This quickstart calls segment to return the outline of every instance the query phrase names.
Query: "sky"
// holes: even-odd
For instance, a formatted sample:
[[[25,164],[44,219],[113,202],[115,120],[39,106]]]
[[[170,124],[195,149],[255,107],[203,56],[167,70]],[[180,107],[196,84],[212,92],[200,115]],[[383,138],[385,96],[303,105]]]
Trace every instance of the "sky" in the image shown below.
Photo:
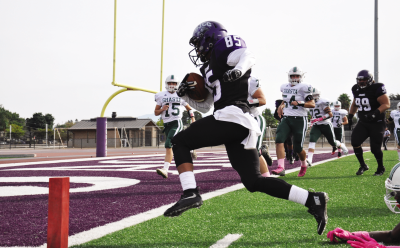
[[[322,97],[335,102],[340,94],[346,93],[351,96],[351,88],[359,71],[365,69],[374,71],[374,0],[339,0],[331,1],[309,0],[249,0],[245,1],[227,0],[165,0],[164,45],[162,81],[171,73],[182,79],[187,72],[200,72],[189,59],[188,53],[191,49],[189,41],[196,26],[202,22],[211,20],[219,22],[225,26],[229,34],[240,36],[256,57],[256,63],[252,70],[253,74],[259,78],[267,101],[266,107],[273,109],[275,100],[281,98],[280,85],[287,83],[287,73],[291,67],[297,66],[307,73],[304,82],[320,89]],[[55,123],[99,117],[104,104],[109,97],[121,88],[112,85],[113,67],[114,0],[70,0],[66,1],[22,0],[0,0],[0,104],[10,111],[19,113],[22,118],[30,118],[35,112],[50,113],[55,117]],[[162,0],[137,1],[119,0],[117,4],[116,82],[123,84],[159,91],[161,68]],[[400,67],[400,14],[400,1],[396,0],[379,1],[379,82],[385,83],[388,93],[400,93],[400,88],[397,75]],[[113,111],[119,116],[140,116],[152,114],[155,107],[154,94],[137,91],[128,91],[116,96],[107,107],[104,116],[110,116]]]

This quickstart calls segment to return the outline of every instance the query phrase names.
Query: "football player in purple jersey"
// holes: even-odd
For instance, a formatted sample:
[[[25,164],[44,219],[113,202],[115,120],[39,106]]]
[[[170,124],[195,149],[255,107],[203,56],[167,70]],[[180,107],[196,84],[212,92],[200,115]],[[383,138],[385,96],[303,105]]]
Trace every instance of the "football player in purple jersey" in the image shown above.
[[[373,176],[381,176],[385,172],[385,168],[383,165],[383,154],[381,148],[385,126],[385,112],[390,106],[390,101],[386,93],[385,85],[381,83],[375,83],[373,76],[368,70],[362,70],[357,75],[357,83],[352,87],[352,91],[354,98],[350,108],[348,122],[351,129],[353,116],[358,111],[359,120],[352,133],[351,138],[351,142],[356,156],[360,164],[360,168],[356,173],[356,175],[361,175],[369,168],[365,162],[364,163],[362,144],[369,136],[370,142],[371,151],[377,160],[378,166],[377,170]]]
[[[197,66],[202,65],[200,69],[210,95],[202,102],[195,102],[184,93],[193,86],[193,82],[186,82],[186,77],[179,87],[177,93],[194,108],[205,113],[214,105],[214,113],[195,122],[190,127],[174,136],[172,140],[174,157],[183,190],[180,200],[170,208],[165,211],[164,215],[169,217],[178,216],[187,210],[201,206],[203,202],[198,189],[193,171],[193,162],[189,150],[212,146],[225,145],[228,157],[232,166],[238,173],[244,186],[251,192],[262,192],[272,196],[302,204],[308,208],[308,212],[314,216],[318,224],[317,231],[321,236],[325,228],[327,221],[327,207],[328,195],[324,192],[311,192],[287,183],[279,178],[263,177],[260,172],[258,153],[256,149],[257,138],[261,134],[259,126],[253,116],[249,114],[250,107],[259,105],[258,100],[248,101],[249,83],[252,67],[255,63],[254,55],[248,50],[245,41],[238,35],[229,35],[224,26],[214,21],[206,21],[196,27],[189,42],[194,48],[189,55],[193,63]]]

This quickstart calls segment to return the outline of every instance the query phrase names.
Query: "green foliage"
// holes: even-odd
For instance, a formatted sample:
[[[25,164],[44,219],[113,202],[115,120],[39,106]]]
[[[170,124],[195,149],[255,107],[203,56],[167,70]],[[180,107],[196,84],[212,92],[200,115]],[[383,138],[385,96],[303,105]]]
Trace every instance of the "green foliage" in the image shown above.
[[[16,112],[11,112],[7,110],[1,105],[0,106],[0,130],[4,130],[7,128],[9,128],[9,125],[15,124],[19,126],[24,127],[25,125],[25,120],[22,118],[20,118],[19,114],[15,113]]]
[[[41,112],[37,112],[39,113],[34,113],[32,118],[27,118],[26,121],[26,125],[31,128],[38,129],[44,129],[46,128],[46,124],[48,124],[48,129],[53,129],[53,126],[55,118],[50,114],[43,115]]]
[[[23,127],[16,124],[11,124],[11,130],[13,139],[14,138],[19,138],[25,135],[25,131]],[[6,131],[6,133],[9,133],[10,132],[10,128],[7,128]]]
[[[156,123],[157,126],[162,127],[164,126],[163,123],[164,125],[163,121],[164,120],[160,117],[158,121]]]
[[[390,100],[400,100],[400,95],[398,92],[395,96],[395,94],[390,94],[389,97]]]
[[[269,108],[266,108],[262,113],[262,114],[266,121],[266,126],[274,127],[274,128],[278,126],[278,121],[274,118],[273,114]]]
[[[341,102],[341,106],[343,106],[340,108],[347,110],[348,112],[351,104],[351,100],[349,95],[345,93],[344,93],[340,95],[337,100]]]
[[[183,114],[181,119],[183,124],[186,125],[186,124],[190,124],[191,122],[191,118],[189,116],[188,111],[183,111]],[[202,114],[200,112],[196,111],[194,111],[194,114],[195,120],[198,120],[202,118]]]
[[[73,120],[69,120],[63,124],[58,124],[57,123],[56,128],[68,128],[72,127],[76,122],[74,124],[74,121]]]
[[[324,191],[328,193],[330,199],[328,203],[328,214],[329,218],[325,232],[321,235],[317,235],[317,224],[313,216],[307,213],[307,208],[296,203],[269,196],[263,193],[251,193],[244,189],[231,192],[205,201],[201,209],[192,209],[175,218],[158,217],[107,235],[103,237],[75,247],[112,247],[116,248],[137,247],[209,247],[228,234],[242,234],[244,235],[228,247],[236,247],[325,247],[329,248],[350,247],[347,243],[331,244],[326,236],[327,232],[336,228],[340,227],[351,232],[358,231],[376,231],[391,230],[397,225],[399,221],[385,204],[382,197],[385,192],[384,183],[394,165],[398,163],[396,151],[384,151],[384,164],[386,171],[383,176],[377,177],[372,176],[377,166],[374,156],[369,152],[363,153],[370,168],[363,176],[355,176],[359,164],[355,156],[347,156],[309,168],[304,178],[297,178],[298,172],[289,173],[283,178],[286,182],[305,189],[313,188],[317,191]],[[178,201],[180,195],[176,194]]]

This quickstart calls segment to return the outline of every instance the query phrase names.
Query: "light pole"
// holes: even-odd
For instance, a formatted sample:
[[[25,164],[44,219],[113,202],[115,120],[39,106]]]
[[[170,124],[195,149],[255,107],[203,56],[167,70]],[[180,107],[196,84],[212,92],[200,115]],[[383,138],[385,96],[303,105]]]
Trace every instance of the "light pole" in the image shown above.
[[[379,72],[378,63],[378,0],[375,0],[375,9],[374,28],[374,74],[375,82],[379,82]]]

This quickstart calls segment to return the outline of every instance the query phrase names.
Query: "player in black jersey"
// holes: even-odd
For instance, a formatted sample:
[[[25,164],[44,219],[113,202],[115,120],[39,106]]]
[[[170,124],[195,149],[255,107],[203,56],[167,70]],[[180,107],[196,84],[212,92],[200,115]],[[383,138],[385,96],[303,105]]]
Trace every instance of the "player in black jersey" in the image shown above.
[[[224,26],[214,21],[206,21],[197,26],[190,41],[195,55],[188,54],[195,65],[199,66],[199,60],[204,63],[200,70],[205,81],[206,87],[210,93],[204,102],[200,103],[192,100],[184,93],[192,87],[193,82],[186,82],[186,79],[181,83],[177,92],[179,96],[188,101],[189,104],[199,111],[206,112],[210,102],[214,104],[214,113],[193,123],[190,127],[174,136],[172,140],[174,157],[183,190],[180,200],[170,208],[165,211],[164,216],[171,217],[181,215],[185,210],[202,206],[202,200],[195,179],[193,171],[193,163],[190,150],[224,144],[232,167],[237,171],[245,187],[251,192],[262,192],[272,196],[292,201],[304,205],[309,208],[308,212],[314,216],[318,223],[317,232],[321,235],[325,228],[327,220],[327,206],[328,197],[325,192],[311,192],[287,183],[279,178],[263,177],[260,172],[258,153],[256,149],[257,137],[261,134],[259,126],[253,116],[249,114],[250,106],[258,106],[258,102],[254,100],[250,104],[247,100],[251,69],[255,62],[255,58],[247,48],[243,39],[239,36],[228,34]]]
[[[385,112],[390,106],[390,101],[386,93],[386,90],[384,84],[375,82],[371,73],[367,70],[363,70],[358,73],[356,80],[358,82],[352,87],[352,91],[354,98],[350,109],[348,121],[351,129],[353,116],[358,111],[358,116],[359,120],[352,133],[351,142],[356,156],[361,166],[355,175],[361,175],[370,168],[365,164],[363,156],[362,144],[369,136],[371,151],[377,160],[378,166],[375,176],[381,176],[385,172],[385,168],[383,165],[383,154],[381,150],[381,146],[383,139],[383,134],[385,127]]]

